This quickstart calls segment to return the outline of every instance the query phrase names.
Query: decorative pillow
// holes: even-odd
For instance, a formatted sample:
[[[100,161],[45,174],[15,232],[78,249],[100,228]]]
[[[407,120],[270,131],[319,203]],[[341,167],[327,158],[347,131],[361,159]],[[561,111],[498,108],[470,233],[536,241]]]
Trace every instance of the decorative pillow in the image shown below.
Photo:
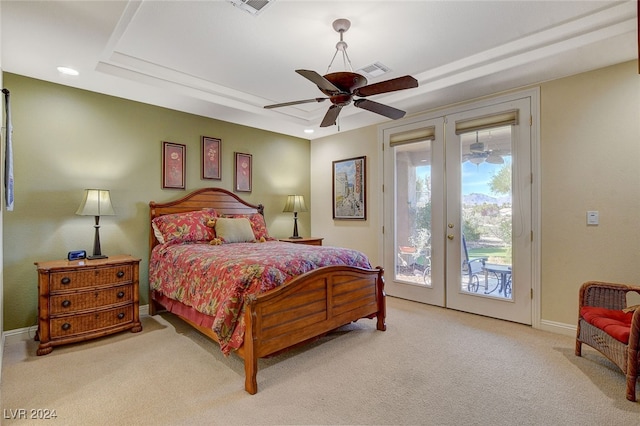
[[[255,239],[262,242],[264,241],[275,240],[275,238],[270,237],[262,214],[256,213],[254,214],[244,214],[226,215],[223,217],[234,218],[245,218],[249,219],[254,235]]]
[[[206,225],[210,218],[214,218],[218,215],[214,209],[202,209],[204,210],[181,213],[170,214],[157,217],[153,219],[152,225],[156,238],[161,244],[168,243],[209,241],[215,237],[214,229]]]
[[[215,225],[216,236],[225,243],[255,242],[255,237],[249,219],[245,218],[217,218]]]

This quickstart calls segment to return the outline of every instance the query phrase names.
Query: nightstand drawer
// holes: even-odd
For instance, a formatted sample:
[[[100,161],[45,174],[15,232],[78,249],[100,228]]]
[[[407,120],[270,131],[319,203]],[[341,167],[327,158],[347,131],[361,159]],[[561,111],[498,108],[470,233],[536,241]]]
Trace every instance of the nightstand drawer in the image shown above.
[[[133,305],[130,305],[108,310],[98,311],[82,315],[78,315],[56,318],[50,320],[50,331],[52,339],[60,338],[85,332],[96,332],[102,329],[107,329],[114,326],[121,325],[132,322],[133,318]]]
[[[110,288],[80,293],[74,293],[51,296],[49,300],[50,306],[50,315],[54,315],[67,313],[94,308],[98,308],[120,303],[132,302],[133,298],[132,285],[124,285]]]
[[[53,292],[86,287],[122,283],[127,283],[132,281],[132,265],[119,265],[117,266],[74,271],[52,272],[50,275],[50,291]]]

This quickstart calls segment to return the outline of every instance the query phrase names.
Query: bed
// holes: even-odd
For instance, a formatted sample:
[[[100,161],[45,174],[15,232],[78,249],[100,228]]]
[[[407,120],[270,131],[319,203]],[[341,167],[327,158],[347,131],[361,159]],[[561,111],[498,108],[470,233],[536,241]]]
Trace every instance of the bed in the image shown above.
[[[149,313],[154,316],[159,310],[168,310],[218,343],[225,354],[234,353],[243,358],[245,373],[245,390],[252,395],[257,392],[258,359],[269,356],[316,338],[344,325],[363,318],[376,319],[376,329],[382,331],[386,329],[385,319],[386,311],[382,267],[372,268],[366,259],[357,259],[353,266],[342,260],[326,266],[314,266],[312,259],[343,255],[330,248],[280,242],[269,236],[264,225],[262,205],[255,205],[245,202],[235,194],[220,188],[202,188],[174,201],[165,203],[150,202]],[[231,275],[238,276],[226,262],[241,261],[222,257],[227,251],[242,256],[244,262],[265,251],[275,253],[282,265],[303,265],[300,275],[293,275],[293,269],[283,272],[257,273],[232,285],[233,297],[220,301],[225,296],[213,295],[211,289],[203,290],[199,287],[202,283],[222,281],[226,270],[232,271]],[[200,222],[204,211],[215,216],[207,226],[221,232],[208,242],[211,235],[202,236],[206,229],[202,228],[184,241],[167,241],[166,236],[174,235],[157,228],[163,222],[170,223],[177,217],[197,217]],[[226,243],[236,237],[232,234],[225,234],[221,242],[222,224],[231,222],[225,218],[246,218],[255,234],[255,242],[242,242]],[[254,265],[243,264],[242,270],[275,271],[271,266],[263,266],[261,257]],[[357,258],[359,252],[342,249],[352,258]],[[217,314],[223,311],[236,319],[222,318]],[[305,253],[312,256],[311,260],[294,257]],[[173,281],[164,287],[161,283],[163,277]],[[191,266],[182,268],[175,266],[181,262]],[[200,263],[203,272],[193,272]],[[197,302],[185,299],[194,296]],[[234,222],[245,225],[244,220]]]

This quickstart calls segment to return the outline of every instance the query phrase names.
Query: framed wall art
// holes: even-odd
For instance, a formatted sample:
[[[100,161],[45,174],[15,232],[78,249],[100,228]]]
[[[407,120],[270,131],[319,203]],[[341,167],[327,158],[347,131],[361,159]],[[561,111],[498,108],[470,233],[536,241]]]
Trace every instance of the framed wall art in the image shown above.
[[[203,136],[201,141],[202,179],[210,179],[221,180],[221,140],[214,138]]]
[[[185,185],[186,177],[185,172],[186,150],[186,145],[167,142],[163,142],[162,159],[162,188],[181,189],[185,189]]]
[[[251,192],[252,188],[252,154],[247,154],[235,152],[235,166],[234,187],[236,192]]]
[[[366,173],[365,169],[366,157],[362,156],[338,161],[333,161],[333,219],[339,219],[366,220]]]

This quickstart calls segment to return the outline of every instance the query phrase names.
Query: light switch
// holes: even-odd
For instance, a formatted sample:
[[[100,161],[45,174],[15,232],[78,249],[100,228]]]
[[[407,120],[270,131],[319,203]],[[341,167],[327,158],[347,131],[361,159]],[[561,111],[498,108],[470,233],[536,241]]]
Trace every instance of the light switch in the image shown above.
[[[599,223],[599,212],[597,211],[587,211],[587,225],[598,225]]]

